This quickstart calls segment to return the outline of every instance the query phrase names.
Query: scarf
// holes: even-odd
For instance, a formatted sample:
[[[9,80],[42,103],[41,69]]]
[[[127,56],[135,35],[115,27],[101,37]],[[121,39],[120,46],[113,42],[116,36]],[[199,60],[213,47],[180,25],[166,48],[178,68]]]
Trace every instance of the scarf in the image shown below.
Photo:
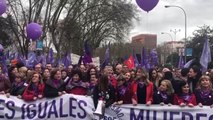
[[[142,88],[146,85],[145,84],[144,82],[138,82],[139,87]]]
[[[209,98],[211,95],[211,90],[200,90],[200,97],[203,99]]]
[[[119,95],[124,96],[125,92],[126,94],[126,90],[127,88],[123,85],[119,86],[118,89]]]
[[[167,100],[168,98],[168,96],[166,92],[164,91],[158,91],[160,95],[163,99],[163,101]]]
[[[190,94],[186,93],[184,94],[182,94],[181,97],[185,102],[189,102],[189,100],[190,100],[192,96]]]
[[[38,96],[39,92],[38,87],[36,84],[32,83],[31,86],[31,90],[35,92],[35,96]]]

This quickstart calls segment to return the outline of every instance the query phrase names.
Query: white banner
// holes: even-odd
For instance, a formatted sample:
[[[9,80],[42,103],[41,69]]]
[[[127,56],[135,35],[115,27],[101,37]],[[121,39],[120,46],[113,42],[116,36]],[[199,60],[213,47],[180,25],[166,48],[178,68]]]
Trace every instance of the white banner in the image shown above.
[[[33,120],[47,119],[56,120],[80,120],[78,119],[86,120],[99,119],[93,115],[94,109],[92,98],[88,96],[81,96],[69,94],[66,94],[60,97],[49,99],[44,98],[33,102],[26,102],[13,96],[7,99],[4,95],[0,95],[0,120],[4,119]],[[209,106],[188,108],[188,107],[181,108],[178,106],[172,105],[174,106],[167,106],[153,105],[149,106],[141,105],[134,106],[130,105],[122,105],[120,106],[111,106],[107,109],[103,120],[213,120],[213,110]]]

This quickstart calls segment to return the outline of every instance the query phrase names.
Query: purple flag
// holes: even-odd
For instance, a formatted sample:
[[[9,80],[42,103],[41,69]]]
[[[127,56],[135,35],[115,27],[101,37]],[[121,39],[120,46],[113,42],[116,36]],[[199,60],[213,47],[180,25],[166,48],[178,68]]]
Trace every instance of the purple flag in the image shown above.
[[[142,56],[141,60],[142,64],[141,62],[141,67],[145,68],[146,70],[150,69],[150,62],[149,57],[147,53],[145,48],[143,46]]]
[[[46,62],[49,63],[53,64],[54,62],[54,55],[52,47],[51,49],[50,47],[49,51]]]
[[[65,54],[64,58],[62,59],[63,65],[64,63],[65,68],[69,68],[68,67],[71,63],[71,55],[67,53],[68,54]]]
[[[36,62],[37,62],[36,58],[36,54],[34,52],[30,52],[29,54],[28,52],[28,59],[26,63],[26,66],[30,68],[33,68]]]
[[[196,59],[193,59],[189,61],[182,67],[186,68],[189,68],[194,61]]]
[[[135,66],[136,67],[140,66],[139,65],[139,61],[138,60],[135,52],[133,48],[133,54]]]
[[[92,63],[92,58],[91,51],[90,47],[88,43],[88,41],[87,39],[84,43],[84,53],[83,60],[84,64],[91,63]]]
[[[105,54],[104,62],[101,64],[101,69],[104,69],[106,65],[107,66],[109,64],[110,60],[110,43],[109,43],[106,49]]]
[[[3,56],[2,61],[2,70],[3,74],[7,75],[8,71],[7,67],[6,56]]]
[[[208,64],[211,60],[211,53],[208,39],[206,37],[205,42],[203,48],[202,54],[200,58],[200,63],[202,67],[202,72],[203,72],[207,71],[208,65]]]
[[[145,53],[145,49],[144,46],[141,50],[141,67],[144,67],[145,65],[145,58],[146,60],[145,56],[146,57]]]
[[[22,64],[26,65],[26,60],[19,52],[17,58],[19,62],[24,63]]]
[[[158,55],[156,50],[154,49],[152,49],[150,53],[151,64],[150,62],[151,66],[152,67],[156,67],[154,66],[158,65]]]
[[[184,66],[184,62],[182,52],[181,55],[180,54],[179,59],[178,68],[182,69]]]

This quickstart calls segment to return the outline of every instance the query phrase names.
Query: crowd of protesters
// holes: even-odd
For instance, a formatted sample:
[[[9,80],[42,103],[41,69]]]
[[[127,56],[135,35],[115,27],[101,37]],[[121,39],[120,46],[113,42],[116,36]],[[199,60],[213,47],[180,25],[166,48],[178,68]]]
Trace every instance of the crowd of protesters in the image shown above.
[[[141,104],[145,104],[148,106],[153,104],[168,105],[178,105],[182,107],[186,106],[191,107],[198,105],[201,107],[205,105],[213,107],[213,91],[212,87],[213,73],[213,69],[206,74],[202,74],[199,68],[195,66],[188,68],[178,69],[172,70],[168,68],[154,68],[147,70],[140,67],[133,69],[129,69],[125,64],[118,64],[114,66],[107,66],[100,70],[92,64],[70,65],[66,68],[62,65],[54,69],[51,64],[46,64],[46,66],[42,66],[41,64],[36,64],[33,69],[29,69],[21,63],[18,63],[9,67],[7,75],[2,73],[0,75],[0,94],[8,97],[15,96],[26,101],[35,101],[44,97],[49,98],[60,96],[64,94],[86,95],[92,97],[94,102],[95,107],[96,107],[100,99],[105,101],[105,107],[112,105],[130,104],[134,105]]]

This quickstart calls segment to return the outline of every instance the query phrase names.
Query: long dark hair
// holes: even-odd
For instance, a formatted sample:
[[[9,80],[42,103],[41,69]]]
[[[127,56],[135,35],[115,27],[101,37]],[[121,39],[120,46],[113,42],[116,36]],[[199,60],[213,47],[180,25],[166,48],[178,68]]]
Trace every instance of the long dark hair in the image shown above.
[[[101,91],[105,91],[103,92],[107,91],[109,82],[108,76],[104,74],[103,73],[100,77],[98,85],[98,89]]]

